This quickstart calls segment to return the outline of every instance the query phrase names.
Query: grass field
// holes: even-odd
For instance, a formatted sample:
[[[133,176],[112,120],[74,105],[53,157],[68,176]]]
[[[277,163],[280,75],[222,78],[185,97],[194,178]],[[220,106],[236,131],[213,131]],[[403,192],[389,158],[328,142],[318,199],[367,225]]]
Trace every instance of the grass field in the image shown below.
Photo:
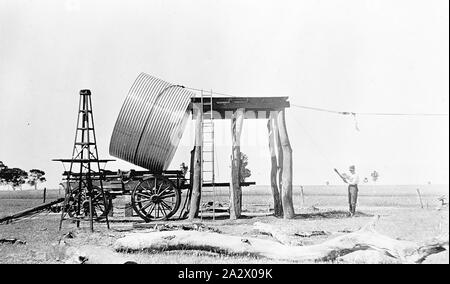
[[[251,226],[256,221],[270,223],[286,233],[292,234],[299,231],[323,231],[336,232],[346,230],[356,230],[368,222],[375,215],[382,216],[376,228],[379,232],[394,238],[419,241],[429,239],[442,233],[448,233],[449,223],[449,210],[436,210],[440,203],[437,198],[443,195],[448,196],[448,186],[426,185],[419,186],[405,185],[399,186],[363,185],[360,189],[357,218],[346,218],[347,195],[345,186],[303,186],[304,198],[300,195],[300,186],[294,186],[294,205],[297,215],[295,219],[285,220],[271,216],[269,211],[272,203],[272,197],[268,186],[255,186],[244,189],[243,200],[244,214],[248,217],[233,221],[219,217],[215,220],[205,219],[204,223],[225,233],[242,236],[255,236]],[[113,222],[111,231],[105,230],[104,224],[97,224],[95,234],[89,234],[86,223],[78,231],[74,225],[66,221],[61,232],[58,231],[59,214],[40,214],[13,224],[0,225],[0,238],[16,238],[27,242],[24,244],[0,244],[0,263],[56,263],[60,254],[57,244],[59,239],[68,232],[74,232],[76,237],[69,242],[74,245],[103,247],[106,251],[114,241],[131,230],[132,224]],[[247,257],[234,257],[196,251],[173,251],[153,254],[143,253],[125,256],[140,263],[273,263],[272,260]],[[42,190],[36,191],[0,191],[0,217],[42,203]],[[448,251],[430,257],[426,262],[431,263],[449,263]],[[215,199],[225,205],[228,201],[228,189],[218,189]],[[318,243],[329,237],[320,236],[302,239],[304,244]],[[53,200],[60,196],[59,190],[48,190],[47,200]],[[421,192],[423,208],[422,209],[416,188]],[[203,202],[209,201],[212,197],[205,195]],[[187,221],[171,221],[177,223]]]

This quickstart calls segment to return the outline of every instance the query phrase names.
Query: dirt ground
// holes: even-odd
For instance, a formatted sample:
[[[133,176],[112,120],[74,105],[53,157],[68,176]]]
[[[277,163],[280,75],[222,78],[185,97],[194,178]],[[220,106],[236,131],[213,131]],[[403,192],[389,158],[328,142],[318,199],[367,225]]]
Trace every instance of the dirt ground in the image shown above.
[[[208,218],[196,221],[227,234],[250,237],[271,238],[254,232],[253,225],[256,221],[270,224],[290,235],[315,231],[325,231],[329,235],[308,237],[296,236],[304,245],[320,243],[338,234],[357,230],[366,224],[376,215],[382,216],[376,226],[377,231],[390,237],[404,240],[419,241],[430,239],[441,234],[448,234],[449,226],[449,209],[438,210],[437,194],[423,194],[428,206],[420,207],[414,194],[386,195],[380,193],[361,195],[357,217],[347,218],[345,194],[326,195],[318,191],[313,192],[306,190],[304,205],[302,197],[296,195],[294,201],[297,215],[294,219],[286,220],[272,216],[269,210],[271,201],[269,195],[262,196],[258,194],[252,197],[252,193],[244,194],[244,217],[233,222],[226,216],[217,215],[215,220]],[[0,263],[60,263],[67,262],[68,249],[90,250],[95,248],[98,252],[96,259],[90,259],[87,263],[122,263],[128,260],[140,263],[280,263],[269,259],[242,256],[236,257],[209,252],[191,251],[145,252],[130,254],[112,252],[111,248],[115,240],[133,232],[151,230],[157,223],[144,223],[137,218],[125,222],[120,218],[112,218],[111,229],[107,231],[105,223],[95,224],[95,233],[90,233],[86,222],[78,230],[74,223],[64,222],[62,231],[58,231],[59,214],[51,213],[44,213],[14,223],[0,226],[0,238],[14,238],[27,242],[23,244],[0,244]],[[20,198],[0,192],[0,216],[40,203],[39,194],[33,193],[35,198],[27,199],[27,193]],[[424,263],[449,263],[449,250],[429,257]],[[187,224],[186,220],[170,221],[170,224]],[[385,204],[377,204],[383,199]],[[394,202],[398,206],[391,206]],[[59,195],[54,193],[53,198]]]

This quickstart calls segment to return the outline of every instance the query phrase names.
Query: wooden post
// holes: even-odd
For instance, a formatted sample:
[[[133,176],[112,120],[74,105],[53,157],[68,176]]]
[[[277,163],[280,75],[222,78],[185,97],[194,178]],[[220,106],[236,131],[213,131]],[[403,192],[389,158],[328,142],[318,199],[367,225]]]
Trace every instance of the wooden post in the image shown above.
[[[198,105],[194,105],[195,109],[193,114],[196,115],[195,126],[195,146],[193,174],[192,187],[192,192],[190,204],[189,215],[189,220],[193,220],[194,218],[198,216],[198,213],[200,205],[201,185],[201,171],[202,167],[201,154],[202,125],[202,113],[200,108]]]
[[[46,187],[44,187],[43,194],[43,203],[46,203],[46,191],[47,191]]]
[[[293,205],[292,192],[292,150],[289,139],[286,126],[285,119],[285,113],[284,109],[278,112],[277,117],[279,132],[280,142],[283,155],[282,172],[282,202],[284,217],[285,219],[289,219],[294,218],[295,214]]]
[[[277,174],[278,168],[277,157],[275,147],[275,134],[278,135],[278,133],[274,131],[274,125],[276,121],[274,114],[271,114],[267,123],[269,143],[269,149],[271,157],[271,169],[270,173],[271,189],[274,201],[274,216],[283,216],[283,212],[279,189],[277,179]]]
[[[305,206],[304,191],[303,186],[300,186],[300,191],[302,202],[302,207],[306,207]]]
[[[231,179],[230,202],[230,219],[236,219],[241,216],[242,202],[242,193],[240,183],[240,139],[242,128],[243,121],[244,117],[244,108],[238,108],[233,114],[231,121],[232,146],[231,169]]]
[[[274,136],[276,143],[277,166],[277,175],[278,187],[280,195],[281,197],[282,195],[282,185],[283,165],[283,153],[281,143],[280,141],[278,121],[277,116],[278,116],[278,112],[272,112],[274,116]]]
[[[418,194],[421,206],[422,210],[424,207],[421,195],[420,190],[418,187],[416,190]]]

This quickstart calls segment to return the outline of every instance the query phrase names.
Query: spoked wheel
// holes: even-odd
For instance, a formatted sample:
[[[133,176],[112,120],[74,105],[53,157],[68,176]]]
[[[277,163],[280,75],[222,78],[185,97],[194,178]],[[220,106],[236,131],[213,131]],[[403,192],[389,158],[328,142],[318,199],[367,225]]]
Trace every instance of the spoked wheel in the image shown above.
[[[77,187],[69,189],[70,193],[66,195],[66,206],[64,210],[68,213],[69,216],[73,218],[75,217],[84,215],[83,208],[82,210],[82,205],[84,201],[86,198],[84,192],[84,190],[79,190],[79,187]]]
[[[181,198],[180,190],[174,186],[172,182],[166,178],[162,177],[150,177],[152,178],[147,178],[139,182],[134,189],[131,196],[132,206],[135,212],[143,219],[147,222],[154,220],[165,220],[174,215],[180,206]]]
[[[98,219],[102,219],[106,217],[109,213],[112,207],[112,200],[109,195],[108,192],[103,191],[105,195],[105,200],[104,198],[100,188],[98,187],[94,187],[93,204],[93,216]],[[106,201],[106,206],[105,204]]]
[[[66,203],[66,211],[70,217],[75,218],[89,217],[89,199],[87,196],[87,189],[83,187],[80,191],[78,186],[74,188],[70,190],[71,192]],[[96,186],[93,186],[93,196],[92,200],[93,208],[93,217],[99,220],[105,218],[107,214],[108,214],[112,207],[112,200],[105,191],[106,199],[106,210],[105,206],[102,193],[100,188]]]

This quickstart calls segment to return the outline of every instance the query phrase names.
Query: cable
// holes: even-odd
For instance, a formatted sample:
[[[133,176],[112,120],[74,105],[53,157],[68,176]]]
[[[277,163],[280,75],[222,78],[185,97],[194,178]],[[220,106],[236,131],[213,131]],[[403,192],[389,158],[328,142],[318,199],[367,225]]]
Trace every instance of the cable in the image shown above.
[[[291,104],[293,106],[299,108],[307,109],[317,111],[332,113],[344,115],[361,115],[382,116],[449,116],[449,114],[441,113],[392,113],[370,112],[357,112],[343,111],[339,111],[314,107],[305,106],[301,105]]]
[[[326,112],[330,113],[346,115],[353,114],[352,112],[345,112],[333,110],[321,108],[315,107],[305,106],[301,105],[291,104],[293,106],[299,108],[311,110],[315,111]]]
[[[449,116],[449,114],[441,113],[356,113],[359,115],[365,115],[382,116]]]

